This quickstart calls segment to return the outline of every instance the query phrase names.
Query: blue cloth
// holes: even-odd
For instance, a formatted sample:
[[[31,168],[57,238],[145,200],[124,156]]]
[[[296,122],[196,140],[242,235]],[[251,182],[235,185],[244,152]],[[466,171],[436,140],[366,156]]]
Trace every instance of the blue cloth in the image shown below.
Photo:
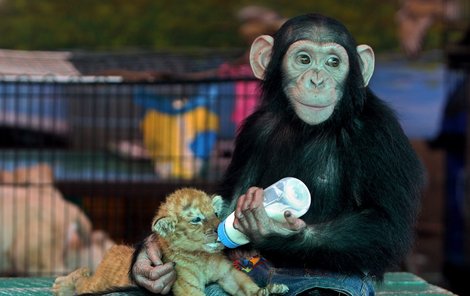
[[[307,291],[317,288],[326,289],[336,291],[349,296],[375,296],[374,283],[369,277],[349,276],[327,272],[302,269],[274,268],[269,263],[257,265],[253,270],[247,273],[259,286],[263,287],[271,283],[284,284],[289,287],[289,291],[285,296],[294,296]],[[213,284],[206,287],[206,295],[211,296],[225,296],[227,295],[218,284]]]

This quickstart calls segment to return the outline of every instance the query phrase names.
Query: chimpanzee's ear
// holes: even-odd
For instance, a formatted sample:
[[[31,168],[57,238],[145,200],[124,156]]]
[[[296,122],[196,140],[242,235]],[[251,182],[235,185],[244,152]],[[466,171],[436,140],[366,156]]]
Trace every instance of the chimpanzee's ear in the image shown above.
[[[263,35],[256,38],[252,44],[250,52],[250,61],[251,67],[255,76],[259,79],[264,79],[265,72],[270,60],[274,41],[273,37],[267,35]]]
[[[363,77],[364,83],[364,87],[367,86],[373,74],[375,65],[375,58],[374,53],[371,47],[367,45],[361,45],[357,46],[357,52],[360,57],[361,61],[361,72]]]

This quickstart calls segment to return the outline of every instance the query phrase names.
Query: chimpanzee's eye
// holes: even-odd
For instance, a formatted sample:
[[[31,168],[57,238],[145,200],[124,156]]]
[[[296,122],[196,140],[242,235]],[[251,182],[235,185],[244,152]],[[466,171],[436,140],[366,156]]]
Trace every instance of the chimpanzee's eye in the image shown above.
[[[311,60],[309,56],[306,54],[299,54],[296,59],[296,62],[301,64],[306,65],[310,64]]]
[[[329,57],[327,61],[326,60],[326,65],[330,66],[331,67],[338,67],[340,62],[338,58],[336,57]]]

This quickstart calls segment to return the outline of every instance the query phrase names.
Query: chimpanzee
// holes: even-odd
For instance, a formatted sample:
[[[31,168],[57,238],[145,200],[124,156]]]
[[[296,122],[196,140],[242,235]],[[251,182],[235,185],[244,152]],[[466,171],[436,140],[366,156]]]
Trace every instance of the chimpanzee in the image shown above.
[[[413,229],[423,180],[422,166],[411,146],[392,110],[367,87],[374,69],[374,52],[368,45],[357,45],[351,34],[339,21],[317,14],[307,14],[289,19],[274,36],[260,36],[253,43],[249,59],[255,76],[262,80],[262,100],[257,110],[247,118],[238,133],[233,158],[222,181],[220,193],[227,203],[226,215],[235,210],[234,226],[250,238],[251,243],[236,250],[237,254],[255,251],[270,263],[265,277],[277,282],[283,281],[290,286],[289,296],[313,292],[328,294],[327,289],[351,295],[373,295],[370,280],[382,278],[385,271],[401,262],[411,246]],[[262,206],[263,189],[286,176],[296,177],[306,184],[312,194],[312,203],[308,212],[300,219],[285,211],[286,223],[279,223],[269,218]],[[146,251],[141,251],[132,271],[137,282],[156,292],[167,292],[172,283],[171,268],[150,267]],[[158,247],[154,245],[146,248],[148,253]],[[153,263],[161,263],[151,254]]]

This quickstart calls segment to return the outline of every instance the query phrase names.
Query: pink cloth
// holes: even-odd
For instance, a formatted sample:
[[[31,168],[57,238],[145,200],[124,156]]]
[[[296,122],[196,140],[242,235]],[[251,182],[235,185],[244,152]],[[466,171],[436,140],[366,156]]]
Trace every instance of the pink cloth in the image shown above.
[[[259,100],[260,94],[258,81],[237,81],[235,84],[235,103],[232,115],[232,120],[238,128],[244,119],[253,112],[257,105]],[[253,78],[254,76],[249,64],[239,64],[239,65],[224,63],[218,68],[218,74],[220,78]]]

